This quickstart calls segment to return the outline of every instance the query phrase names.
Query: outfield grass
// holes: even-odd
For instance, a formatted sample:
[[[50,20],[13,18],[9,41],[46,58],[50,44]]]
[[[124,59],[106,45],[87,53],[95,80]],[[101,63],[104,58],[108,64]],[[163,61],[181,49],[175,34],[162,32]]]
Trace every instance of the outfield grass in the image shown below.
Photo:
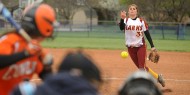
[[[90,37],[92,38],[84,37],[58,37],[53,40],[47,40],[42,43],[42,44],[44,47],[53,48],[84,48],[101,49],[126,49],[124,43],[124,38],[96,38]],[[153,40],[155,45],[158,50],[163,51],[175,51],[186,52],[190,52],[190,40]],[[150,49],[150,46],[148,42],[148,49]]]
[[[50,48],[80,48],[78,47],[84,48],[103,49],[126,49],[124,39],[124,33],[118,29],[118,25],[117,27],[115,26],[111,27],[111,28],[107,26],[102,26],[104,27],[93,27],[93,31],[78,31],[72,32],[68,31],[60,32],[55,32],[56,36],[56,39],[53,41],[47,40],[41,44],[44,46]],[[155,45],[158,50],[167,51],[173,51],[190,52],[190,32],[188,28],[184,36],[184,38],[187,40],[177,40],[176,31],[172,30],[164,30],[164,35],[165,39],[163,41],[163,36],[160,30],[156,30],[151,32],[151,35],[154,40],[153,40]],[[148,49],[150,49],[150,46],[148,42]],[[1,35],[1,31],[0,33]]]

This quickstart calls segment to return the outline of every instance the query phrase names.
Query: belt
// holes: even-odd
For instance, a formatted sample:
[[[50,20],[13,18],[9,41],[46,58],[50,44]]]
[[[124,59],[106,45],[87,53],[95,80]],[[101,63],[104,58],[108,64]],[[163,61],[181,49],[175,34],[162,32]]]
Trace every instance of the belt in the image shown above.
[[[126,45],[126,47],[133,48],[141,47],[143,45],[133,46]]]

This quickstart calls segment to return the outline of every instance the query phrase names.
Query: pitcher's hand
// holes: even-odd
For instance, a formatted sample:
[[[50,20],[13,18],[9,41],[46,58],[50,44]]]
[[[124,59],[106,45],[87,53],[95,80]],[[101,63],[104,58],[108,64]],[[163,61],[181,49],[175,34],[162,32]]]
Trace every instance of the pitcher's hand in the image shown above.
[[[125,11],[121,11],[120,14],[121,19],[125,19],[126,17],[126,12]]]

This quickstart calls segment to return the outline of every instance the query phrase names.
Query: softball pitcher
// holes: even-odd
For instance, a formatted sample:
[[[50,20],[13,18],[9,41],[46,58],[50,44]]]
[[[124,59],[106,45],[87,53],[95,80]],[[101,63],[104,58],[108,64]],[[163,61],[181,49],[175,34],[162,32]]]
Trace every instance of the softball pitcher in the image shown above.
[[[28,79],[32,78],[33,74],[37,73],[42,80],[48,73],[51,73],[51,65],[53,61],[52,60],[46,61],[48,60],[44,61],[44,58],[49,54],[42,50],[42,47],[38,44],[46,38],[52,36],[53,31],[54,27],[54,23],[56,22],[55,13],[53,9],[53,8],[46,4],[39,4],[41,5],[30,6],[30,8],[25,11],[25,14],[23,18],[21,23],[22,27],[32,39],[32,41],[28,43],[23,37],[16,32],[14,31],[8,33],[1,36],[0,39],[0,61],[1,59],[0,66],[0,95],[8,95],[15,86],[24,79]]]
[[[157,50],[156,49],[154,46],[152,39],[149,32],[147,23],[141,18],[137,17],[138,12],[138,8],[137,5],[133,4],[130,4],[128,10],[128,18],[125,11],[121,11],[120,29],[125,31],[125,44],[128,49],[129,54],[131,58],[135,64],[138,68],[139,69],[143,69],[145,70],[155,77],[158,81],[163,87],[165,86],[165,82],[163,78],[162,74],[158,74],[153,71],[153,70],[146,66],[145,62],[146,58],[146,46],[144,37],[144,33],[146,37],[150,44],[152,52],[153,51]]]

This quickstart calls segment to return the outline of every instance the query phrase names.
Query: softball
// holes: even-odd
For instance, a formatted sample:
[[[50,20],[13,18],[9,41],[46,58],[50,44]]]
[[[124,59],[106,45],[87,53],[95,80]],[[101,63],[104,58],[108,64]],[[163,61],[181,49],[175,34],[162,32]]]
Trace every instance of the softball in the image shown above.
[[[128,56],[128,52],[124,51],[121,52],[121,57],[123,58],[127,58]]]

